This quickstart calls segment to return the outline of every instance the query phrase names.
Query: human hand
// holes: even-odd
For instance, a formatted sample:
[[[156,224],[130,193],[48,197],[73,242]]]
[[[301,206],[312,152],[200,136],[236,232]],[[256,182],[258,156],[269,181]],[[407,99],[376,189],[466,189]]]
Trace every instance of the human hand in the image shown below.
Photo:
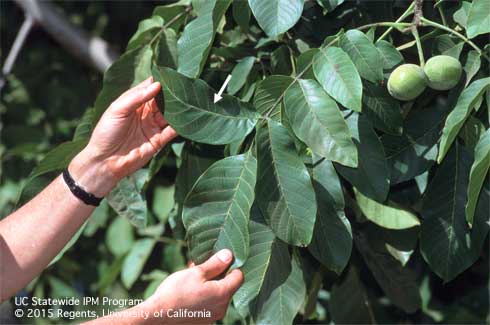
[[[226,312],[228,304],[232,296],[241,285],[243,281],[243,275],[241,271],[236,268],[222,278],[219,278],[231,264],[233,258],[230,250],[225,249],[218,252],[205,262],[201,264],[175,273],[166,278],[151,297],[137,307],[142,309],[150,315],[157,313],[163,310],[163,318],[155,318],[149,319],[149,323],[153,324],[158,323],[180,323],[184,324],[203,323],[211,324],[215,321],[223,318]],[[209,317],[205,318],[198,318],[187,315],[183,315],[175,316],[175,312],[185,313],[190,311],[205,312],[209,311]]]
[[[160,112],[154,98],[162,87],[150,77],[135,87],[131,88],[114,101],[104,113],[95,128],[88,144],[71,162],[69,169],[75,180],[96,196],[103,197],[116,185],[118,181],[142,167],[162,148],[178,134],[170,127]]]

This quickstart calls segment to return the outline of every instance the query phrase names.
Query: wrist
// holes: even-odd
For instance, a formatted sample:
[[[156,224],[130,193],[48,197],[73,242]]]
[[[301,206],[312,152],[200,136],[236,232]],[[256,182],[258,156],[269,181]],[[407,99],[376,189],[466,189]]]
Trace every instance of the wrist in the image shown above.
[[[168,308],[167,306],[160,303],[159,299],[155,299],[153,295],[146,300],[139,304],[133,307],[138,314],[147,316],[141,320],[140,324],[166,324],[168,320],[167,316],[167,312]]]
[[[95,155],[91,154],[90,150],[86,147],[78,154],[73,158],[68,167],[68,170],[74,180],[88,192],[98,197],[104,197],[116,186],[118,179],[112,174],[105,161],[98,159]]]

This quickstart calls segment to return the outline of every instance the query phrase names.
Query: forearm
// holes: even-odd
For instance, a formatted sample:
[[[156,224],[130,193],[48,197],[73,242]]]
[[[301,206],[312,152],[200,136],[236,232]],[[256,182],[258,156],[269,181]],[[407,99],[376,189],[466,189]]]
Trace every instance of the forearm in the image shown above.
[[[18,210],[0,222],[0,300],[3,301],[24,287],[44,269],[61,250],[88,218],[95,207],[85,204],[73,195],[61,176],[59,176],[40,193]],[[81,153],[70,165],[70,171],[76,180],[82,179],[93,190],[103,178],[97,174],[102,172],[101,168],[97,169],[95,165],[84,158]],[[108,190],[104,187],[104,192]]]

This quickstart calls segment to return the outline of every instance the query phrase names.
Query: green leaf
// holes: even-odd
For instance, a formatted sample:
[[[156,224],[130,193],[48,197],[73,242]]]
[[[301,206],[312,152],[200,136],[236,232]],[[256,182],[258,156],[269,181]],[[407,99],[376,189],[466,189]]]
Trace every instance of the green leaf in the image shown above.
[[[177,19],[173,23],[168,26],[167,29],[172,29],[177,33],[188,17],[184,14],[183,14],[186,9],[186,7],[189,3],[182,5],[178,4],[183,2],[181,1],[173,4],[167,5],[163,5],[155,7],[152,14],[154,16],[158,16],[162,17],[164,21],[169,22],[173,19]],[[180,14],[179,18],[174,18],[178,16]]]
[[[404,59],[400,52],[391,43],[384,40],[379,40],[381,41],[377,41],[375,45],[378,50],[381,57],[383,61],[383,69],[389,71],[393,70],[397,66],[403,63]]]
[[[136,281],[141,273],[145,264],[153,249],[155,242],[153,239],[145,238],[136,241],[133,245],[130,251],[124,260],[122,267],[121,275],[121,279],[124,285],[128,289],[130,289]]]
[[[178,51],[178,72],[190,78],[195,78],[199,76],[207,59],[219,23],[231,2],[231,0],[210,0],[204,1],[197,18],[186,25],[184,30],[177,43]]]
[[[357,269],[352,262],[347,271],[343,274],[342,278],[333,285],[331,292],[329,308],[333,321],[337,324],[376,324],[372,303],[368,296],[367,290],[361,280]]]
[[[117,214],[128,219],[133,225],[140,228],[146,226],[147,222],[147,217],[148,211],[145,197],[141,192],[144,184],[147,179],[148,173],[148,169],[142,169],[128,176],[120,181],[116,187],[111,191],[107,197],[108,204],[115,210]]]
[[[344,3],[345,0],[317,0],[317,1],[327,12],[331,12],[332,11],[338,6],[343,3]]]
[[[317,259],[329,269],[340,275],[348,262],[351,254],[352,246],[352,235],[350,223],[346,217],[344,211],[344,201],[342,191],[341,183],[331,162],[326,159],[313,156],[312,167],[310,171],[317,200],[317,207],[318,211],[312,240],[308,248],[313,255]]]
[[[399,102],[390,95],[385,87],[377,86],[367,82],[364,83],[363,110],[368,119],[372,122],[374,127],[386,133],[397,135],[400,135],[403,131],[403,119]]]
[[[359,232],[355,234],[355,240],[356,246],[377,282],[390,300],[398,307],[407,313],[412,313],[421,307],[421,300],[418,287],[414,273],[409,268],[403,267],[391,256],[388,253],[382,241],[375,237],[369,237],[367,233]]]
[[[265,285],[274,280],[279,280],[279,283],[285,281],[291,269],[288,248],[286,244],[278,239],[266,223],[257,205],[253,205],[250,212],[249,233],[250,238],[249,249],[249,256],[245,263],[241,268],[245,279],[243,284],[235,294],[233,298],[234,304],[240,314],[244,317],[250,313],[249,307],[259,293],[267,295],[271,289]]]
[[[278,282],[280,279],[277,274],[269,276],[263,287],[267,290],[262,290],[256,299],[251,312],[253,318],[256,324],[266,324],[275,325],[292,324],[295,317],[304,302],[306,293],[306,287],[300,262],[296,253],[291,260],[291,269],[285,281]],[[283,269],[287,266],[279,264]]]
[[[349,55],[356,67],[361,77],[374,83],[381,83],[383,80],[383,65],[379,64],[382,59],[378,50],[367,36],[361,31],[353,29],[354,30],[349,30],[343,34],[339,41],[339,46]]]
[[[178,65],[177,42],[177,36],[174,30],[167,28],[161,34],[159,38],[158,44],[155,51],[156,62],[158,66],[164,66],[176,69]]]
[[[464,69],[466,73],[466,76],[465,87],[467,87],[471,80],[478,72],[480,70],[481,62],[480,53],[479,55],[477,51],[473,50],[472,50],[468,52],[466,62],[464,66]]]
[[[335,101],[330,98],[316,81],[312,80],[299,80],[286,91],[284,98],[284,106],[287,117],[295,134],[317,154],[326,158],[340,163],[347,166],[353,167],[357,167],[357,150],[351,138],[350,132],[338,107]]]
[[[490,2],[486,0],[473,0],[469,9],[467,20],[466,32],[468,37],[470,39],[482,34],[490,33]]]
[[[278,237],[290,244],[298,246],[305,246],[310,243],[313,231],[316,216],[315,195],[308,172],[301,159],[296,152],[293,140],[284,126],[272,120],[268,120],[258,125],[256,135],[257,157],[258,161],[256,195],[259,206],[271,228]]]
[[[341,175],[361,192],[369,198],[382,202],[385,200],[389,190],[389,171],[383,147],[377,135],[369,122],[363,115],[353,114],[346,120],[358,150],[358,159],[359,163],[357,168],[346,167],[335,163],[335,168]]]
[[[399,262],[400,266],[405,266],[413,253],[416,247],[418,240],[420,228],[416,227],[400,230],[392,230],[380,227],[374,224],[369,224],[366,228],[367,234],[370,239],[375,239],[376,246],[384,246],[386,252]]]
[[[467,193],[468,199],[466,206],[466,219],[470,226],[472,226],[475,211],[481,189],[484,181],[487,177],[490,166],[490,128],[482,135],[475,148],[475,159],[471,168],[470,173]]]
[[[109,216],[109,207],[106,200],[103,200],[100,204],[94,211],[87,221],[85,228],[83,232],[84,236],[88,237],[92,237],[96,232],[98,230],[106,227],[107,220]]]
[[[293,83],[294,79],[288,76],[272,75],[259,82],[253,100],[253,104],[257,111],[263,115],[267,112],[272,109],[271,117],[277,117],[278,120],[280,120],[280,115],[282,103],[282,99],[285,93],[289,86]]]
[[[29,176],[28,182],[33,179],[40,176],[50,172],[63,170],[67,167],[72,159],[84,148],[87,143],[87,139],[82,139],[82,140],[66,142],[62,143],[46,154],[44,158],[37,165],[32,171]]]
[[[413,112],[405,121],[404,128],[404,132],[401,136],[383,135],[381,139],[385,149],[388,162],[390,169],[391,184],[397,184],[411,179],[427,171],[433,164],[437,156],[437,143],[442,125],[448,109],[446,103],[438,105],[430,106]]]
[[[454,38],[453,38],[448,35],[441,35],[436,38],[432,43],[432,53],[435,57],[435,55],[447,55],[455,58],[459,60],[460,54],[463,48],[464,42],[460,42],[456,43]]]
[[[150,18],[144,19],[139,22],[138,27],[136,31],[130,39],[127,46],[127,50],[129,50],[139,46],[147,43],[151,41],[151,40],[156,34],[162,28],[164,23],[164,19],[157,15]]]
[[[51,294],[50,298],[53,299],[60,299],[74,297],[79,297],[81,296],[79,292],[72,286],[74,285],[69,285],[61,280],[52,276],[48,276],[47,279],[50,286]]]
[[[93,108],[89,108],[83,113],[82,117],[77,125],[73,138],[73,142],[76,142],[80,140],[89,139],[90,136],[92,131],[92,123],[94,114],[94,110]]]
[[[234,266],[242,266],[248,255],[248,244],[249,240],[248,227],[249,215],[254,196],[257,163],[251,152],[242,155],[228,157],[215,163],[201,176],[185,199],[183,210],[183,222],[186,227],[191,259],[196,263],[202,263],[214,253],[225,248],[232,250],[235,259]]]
[[[328,47],[330,48],[320,50],[314,57],[313,70],[316,78],[329,95],[346,108],[360,112],[362,108],[361,100],[362,96],[362,85],[360,77],[354,64],[346,53],[342,49],[335,47]]]
[[[315,79],[312,62],[315,56],[319,51],[320,50],[316,48],[312,48],[300,54],[297,59],[297,70],[299,73],[303,72],[304,73],[300,76],[304,79]]]
[[[288,76],[292,74],[292,61],[295,58],[291,56],[291,52],[289,48],[285,45],[281,45],[281,46],[274,50],[271,54],[271,69],[273,74],[282,75],[286,75]]]
[[[485,132],[486,131],[485,127],[481,121],[477,118],[470,115],[464,124],[461,130],[458,135],[464,142],[465,147],[470,151],[473,152],[477,143]]]
[[[480,255],[481,249],[489,229],[488,220],[488,210],[490,195],[488,188],[484,188],[479,198],[477,206],[472,230],[470,230],[466,222],[465,213],[466,196],[468,187],[468,180],[472,162],[471,157],[460,144],[456,143],[449,152],[447,157],[440,166],[427,190],[423,203],[422,215],[424,219],[421,229],[420,240],[420,247],[422,255],[433,271],[447,282],[454,278],[473,264]]]
[[[254,16],[261,27],[269,37],[274,37],[285,32],[295,25],[302,13],[304,2],[303,0],[270,0],[266,1],[256,0],[247,0]]]
[[[235,20],[242,30],[246,32],[249,30],[249,25],[251,13],[250,7],[249,7],[247,2],[243,0],[235,0],[233,1],[232,10],[233,16]]]
[[[235,98],[224,94],[223,99],[213,105],[214,90],[203,81],[190,79],[171,69],[163,67],[159,69],[154,69],[153,74],[156,80],[161,81],[165,100],[165,117],[170,125],[182,136],[198,142],[213,144],[226,144],[244,138],[253,128],[259,115],[250,104],[242,102]]]
[[[151,61],[153,53],[150,45],[141,45],[126,52],[113,63],[105,73],[102,90],[97,97],[94,106],[94,122],[98,121],[103,112],[108,108],[110,104],[124,92],[134,86],[151,76]]]
[[[117,257],[125,255],[131,248],[133,246],[134,240],[133,228],[129,221],[125,217],[117,216],[112,222],[107,229],[105,240],[107,247],[112,254]]]
[[[443,159],[470,113],[479,97],[483,95],[484,91],[490,88],[490,77],[477,80],[471,83],[460,95],[454,108],[447,118],[443,129],[439,147],[439,152],[437,160],[439,164]]]
[[[197,146],[190,143],[186,143],[182,159],[181,165],[177,172],[176,181],[175,198],[177,203],[183,204],[185,198],[199,177],[201,175],[216,161],[221,158],[221,155],[213,151],[210,146]]]
[[[468,15],[471,5],[471,2],[465,1],[464,0],[461,4],[461,8],[454,12],[453,17],[454,21],[458,23],[460,25],[465,28],[467,27],[467,23]]]
[[[168,219],[169,215],[175,204],[174,200],[175,186],[164,186],[158,185],[154,187],[153,195],[153,199],[152,210],[153,212],[159,220],[165,223]]]
[[[244,86],[256,59],[255,57],[250,56],[242,59],[232,70],[231,75],[232,76],[227,89],[228,94],[233,95],[236,93]]]
[[[411,228],[420,225],[420,222],[414,214],[410,212],[394,206],[384,205],[368,198],[354,188],[355,197],[360,209],[367,219],[384,228],[397,230]]]

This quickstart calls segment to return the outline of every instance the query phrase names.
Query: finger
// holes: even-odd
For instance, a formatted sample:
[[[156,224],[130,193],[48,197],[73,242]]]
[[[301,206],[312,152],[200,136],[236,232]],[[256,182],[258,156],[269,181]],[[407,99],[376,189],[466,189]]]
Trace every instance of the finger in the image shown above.
[[[242,284],[244,279],[243,274],[239,269],[234,269],[229,273],[222,279],[218,281],[218,284],[224,288],[225,294],[226,296],[231,297],[239,288]]]
[[[224,272],[228,268],[231,263],[233,259],[232,252],[228,249],[223,249],[211,257],[206,261],[198,266],[204,273],[206,279],[210,280],[218,276]]]
[[[155,99],[154,98],[149,101],[149,105],[152,111],[153,117],[156,123],[159,127],[163,129],[168,123],[163,116],[160,111],[157,104]]]
[[[120,97],[121,97],[135,91],[138,88],[146,87],[150,85],[153,81],[153,77],[151,76],[141,82],[135,86],[132,87],[124,92]]]
[[[174,139],[178,135],[176,131],[171,127],[167,125],[160,133],[156,135],[156,141],[159,147],[159,149],[163,147],[168,143]]]
[[[133,89],[129,92],[124,94],[115,101],[111,105],[114,110],[123,114],[128,114],[135,110],[143,104],[153,98],[157,95],[161,88],[160,83],[155,82],[145,87],[137,87]]]

